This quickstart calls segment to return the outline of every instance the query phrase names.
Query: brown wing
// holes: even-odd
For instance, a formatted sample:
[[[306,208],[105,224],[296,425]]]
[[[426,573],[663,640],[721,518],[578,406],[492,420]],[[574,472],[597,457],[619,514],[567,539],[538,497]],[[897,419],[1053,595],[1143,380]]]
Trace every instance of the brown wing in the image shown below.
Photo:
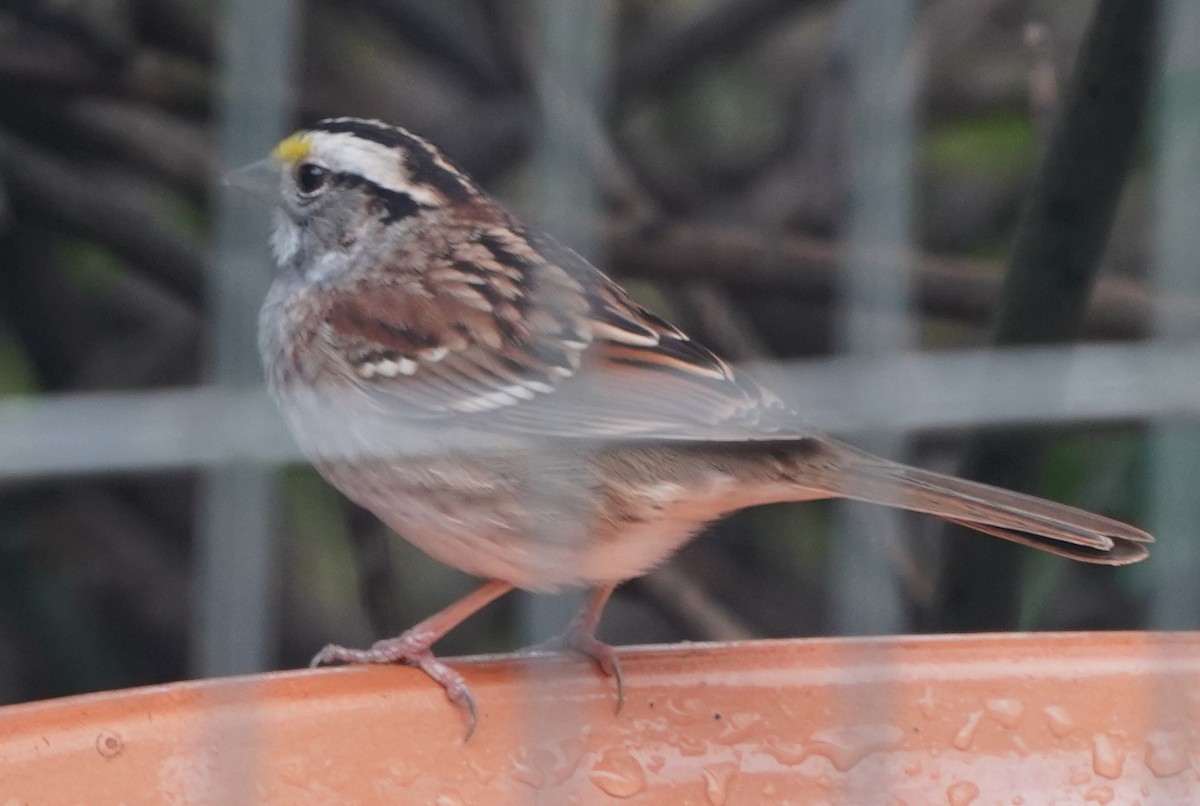
[[[489,412],[545,395],[577,371],[590,341],[584,289],[564,272],[549,266],[537,272],[536,293],[527,293],[536,254],[521,264],[496,262],[485,238],[456,245],[419,274],[400,266],[387,275],[324,292],[322,337],[350,377],[399,417],[424,419]]]
[[[501,416],[511,427],[564,436],[607,438],[642,438],[712,440],[782,437],[778,431],[769,428],[768,421],[783,408],[777,400],[715,354],[634,301],[624,290],[593,268],[584,264],[589,273],[589,322],[594,336],[580,372],[563,382],[555,396],[503,412]]]
[[[785,435],[765,427],[779,403],[717,356],[632,300],[622,289],[573,252],[544,237],[501,226],[480,231],[449,248],[442,258],[420,275],[399,270],[391,277],[327,292],[323,328],[327,343],[362,387],[402,418],[463,417],[489,430],[586,439],[621,438],[732,439]]]

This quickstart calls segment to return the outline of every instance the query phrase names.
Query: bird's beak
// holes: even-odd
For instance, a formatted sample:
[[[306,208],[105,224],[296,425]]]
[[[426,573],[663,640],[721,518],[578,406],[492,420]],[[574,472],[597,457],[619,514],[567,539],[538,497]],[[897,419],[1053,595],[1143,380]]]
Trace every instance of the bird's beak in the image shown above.
[[[227,173],[222,180],[223,184],[241,189],[261,196],[272,197],[278,194],[280,177],[280,162],[272,156]]]

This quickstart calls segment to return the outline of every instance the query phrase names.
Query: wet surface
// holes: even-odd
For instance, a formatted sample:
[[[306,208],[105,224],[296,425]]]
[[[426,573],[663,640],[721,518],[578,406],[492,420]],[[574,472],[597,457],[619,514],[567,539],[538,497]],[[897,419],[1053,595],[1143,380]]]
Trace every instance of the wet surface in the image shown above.
[[[470,681],[480,706],[479,730],[465,745],[457,711],[421,673],[402,667],[319,670],[149,688],[0,709],[0,803],[81,803],[103,790],[107,802],[184,804],[246,802],[289,804],[405,802],[458,806],[481,803],[804,804],[987,804],[1200,802],[1200,635],[1092,634],[791,641],[621,650],[628,699],[620,715],[613,715],[611,688],[585,663],[572,658],[470,659],[453,663]]]

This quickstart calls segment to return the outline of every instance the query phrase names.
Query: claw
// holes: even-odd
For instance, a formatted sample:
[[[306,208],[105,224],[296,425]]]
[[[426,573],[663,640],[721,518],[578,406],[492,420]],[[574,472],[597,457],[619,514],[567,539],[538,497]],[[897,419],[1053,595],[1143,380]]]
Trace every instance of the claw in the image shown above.
[[[614,714],[620,714],[624,704],[624,682],[622,668],[615,650],[610,646],[600,641],[591,635],[568,634],[564,637],[563,644],[577,652],[591,659],[596,666],[604,675],[613,679],[617,690],[617,700]]]
[[[471,739],[476,729],[478,721],[478,714],[475,700],[469,689],[464,683],[460,688],[447,687],[446,692],[449,699],[465,712],[467,723],[467,728],[463,740],[464,744]]]
[[[625,701],[623,672],[615,650],[595,637],[595,632],[601,613],[615,586],[609,585],[594,589],[582,609],[575,616],[562,634],[529,648],[534,651],[539,650],[561,651],[567,649],[573,650],[591,659],[602,673],[614,680],[617,690],[617,700],[614,714],[620,714]]]
[[[404,663],[421,669],[433,680],[442,686],[448,698],[466,713],[468,727],[463,742],[470,740],[479,719],[476,704],[464,677],[431,654],[430,647],[448,631],[467,617],[512,588],[510,583],[492,580],[432,617],[418,624],[398,637],[377,642],[366,650],[352,649],[332,644],[325,646],[310,662],[310,668],[332,663],[366,664]]]
[[[319,651],[312,659],[309,664],[309,668],[314,668],[335,663],[355,663],[370,662],[358,656],[368,654],[364,651],[351,649],[335,644],[328,644]]]
[[[469,740],[474,733],[477,725],[477,709],[475,700],[464,678],[457,672],[425,650],[420,656],[413,658],[411,662],[442,686],[448,699],[465,712],[467,723],[467,728],[464,738],[464,743]]]

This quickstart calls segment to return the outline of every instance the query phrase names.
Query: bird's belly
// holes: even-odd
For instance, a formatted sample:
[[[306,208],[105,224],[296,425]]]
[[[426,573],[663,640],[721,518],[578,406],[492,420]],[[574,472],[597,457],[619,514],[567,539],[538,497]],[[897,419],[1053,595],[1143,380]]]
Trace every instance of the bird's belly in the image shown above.
[[[532,469],[533,464],[504,457],[490,461],[461,456],[416,462],[320,463],[319,468],[329,481],[357,503],[371,511],[404,538],[434,558],[470,574],[508,581],[524,589],[539,591],[620,581],[643,574],[675,551],[708,522],[735,508],[722,489],[731,485],[718,480],[700,486],[654,482],[611,489],[589,461],[551,463],[550,468]]]

